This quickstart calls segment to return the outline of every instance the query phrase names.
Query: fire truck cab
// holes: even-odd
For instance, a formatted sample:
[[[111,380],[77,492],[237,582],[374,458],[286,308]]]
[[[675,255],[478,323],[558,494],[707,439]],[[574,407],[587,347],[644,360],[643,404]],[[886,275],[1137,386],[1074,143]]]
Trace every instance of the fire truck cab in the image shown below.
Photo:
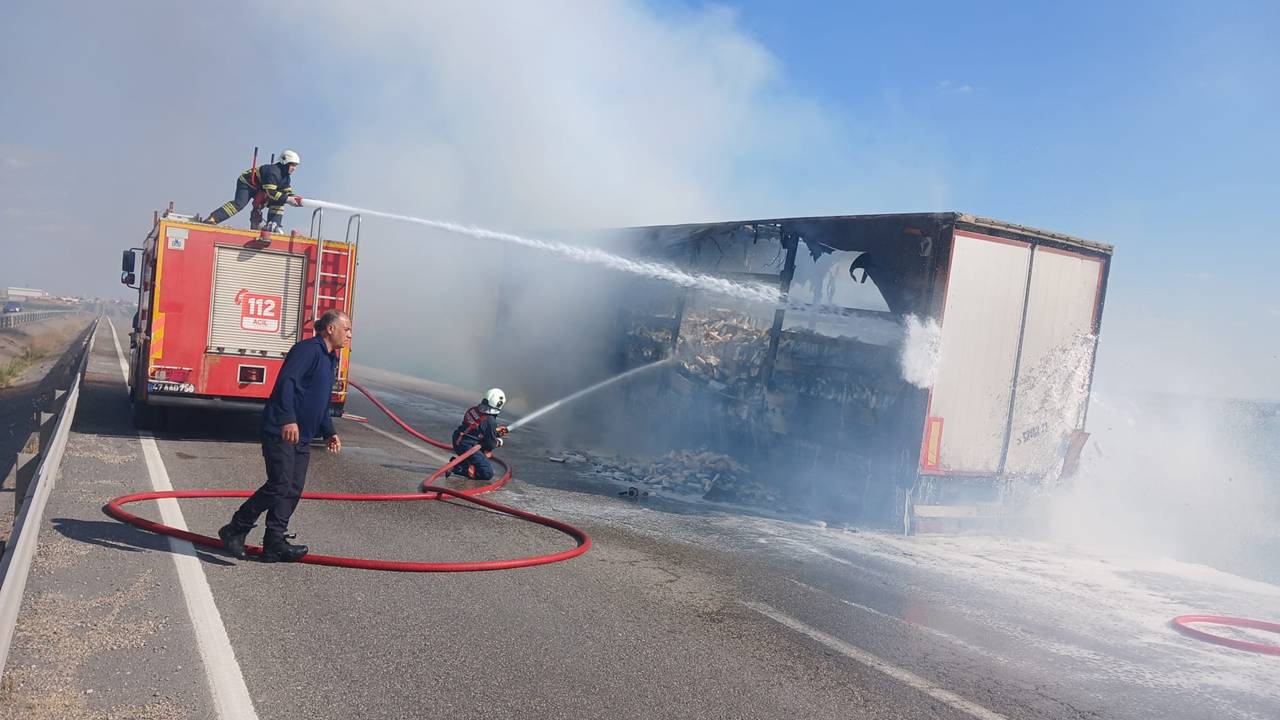
[[[169,408],[260,410],[268,399],[287,352],[295,343],[315,335],[314,320],[329,309],[339,309],[351,316],[360,222],[358,214],[350,217],[343,242],[321,238],[322,210],[314,210],[309,234],[268,234],[195,222],[192,216],[176,213],[170,208],[155,215],[153,227],[142,246],[123,251],[121,283],[138,290],[138,305],[130,333],[129,389],[136,424],[144,430],[165,425]],[[346,399],[350,346],[342,351],[339,371],[333,390],[331,412],[341,416]]]

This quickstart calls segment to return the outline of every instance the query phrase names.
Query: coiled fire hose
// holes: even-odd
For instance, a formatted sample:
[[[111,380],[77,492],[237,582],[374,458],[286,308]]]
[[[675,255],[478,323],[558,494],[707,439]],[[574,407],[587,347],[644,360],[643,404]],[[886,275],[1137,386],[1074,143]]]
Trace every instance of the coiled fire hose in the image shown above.
[[[373,559],[308,553],[298,562],[328,566],[403,572],[458,572],[508,569],[534,566],[566,560],[585,553],[593,543],[586,533],[563,522],[476,497],[504,486],[512,477],[512,467],[498,457],[492,459],[505,469],[499,480],[482,487],[458,490],[434,485],[435,481],[479,449],[478,444],[434,472],[423,481],[417,493],[383,494],[304,492],[300,498],[308,500],[373,502],[443,500],[453,498],[557,530],[575,539],[578,546],[562,552],[504,560],[461,562],[417,562]],[[108,502],[106,510],[112,517],[142,529],[214,548],[225,548],[221,539],[187,531],[140,517],[125,510],[122,506],[136,502],[169,498],[248,498],[254,493],[249,490],[171,490],[133,493],[115,498]],[[398,426],[417,439],[438,448],[452,450],[452,446],[422,434],[400,418],[367,389],[352,380],[348,383],[363,394]],[[252,555],[262,554],[262,547],[246,545],[246,551]]]
[[[1280,656],[1280,645],[1262,643],[1228,637],[1212,633],[1193,627],[1194,624],[1209,624],[1251,629],[1280,634],[1280,623],[1276,623],[1241,617],[1209,615],[1182,615],[1172,619],[1171,623],[1176,630],[1188,636],[1204,641],[1240,650],[1270,655]]]

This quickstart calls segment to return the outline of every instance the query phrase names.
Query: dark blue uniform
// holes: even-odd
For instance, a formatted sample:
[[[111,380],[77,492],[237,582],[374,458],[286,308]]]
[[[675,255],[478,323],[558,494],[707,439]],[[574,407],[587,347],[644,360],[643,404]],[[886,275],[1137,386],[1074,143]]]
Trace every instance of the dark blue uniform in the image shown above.
[[[208,220],[213,224],[219,224],[236,214],[261,192],[268,211],[266,220],[280,224],[283,220],[283,207],[292,193],[291,182],[291,175],[285,163],[271,163],[259,167],[255,178],[252,169],[241,174],[237,181],[234,199],[226,203],[211,213]]]
[[[339,365],[339,352],[328,350],[319,336],[295,344],[288,353],[261,418],[260,437],[268,480],[235,513],[231,522],[238,530],[246,531],[252,528],[263,511],[267,513],[266,530],[269,535],[283,535],[304,488],[312,438],[321,436],[327,439],[335,435],[330,412],[331,397]],[[299,427],[299,442],[295,445],[287,444],[282,438],[282,427],[295,422]]]
[[[454,472],[473,479],[488,480],[494,476],[494,469],[485,453],[491,452],[498,447],[497,416],[485,413],[486,405],[481,404],[468,409],[464,415],[462,422],[454,432],[452,438],[454,452],[460,455],[476,445],[480,445],[481,449],[454,468]]]

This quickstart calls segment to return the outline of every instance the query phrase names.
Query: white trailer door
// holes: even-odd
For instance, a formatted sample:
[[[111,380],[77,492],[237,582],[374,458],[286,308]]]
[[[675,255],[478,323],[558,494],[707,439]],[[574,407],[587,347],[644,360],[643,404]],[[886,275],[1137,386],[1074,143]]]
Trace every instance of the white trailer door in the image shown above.
[[[935,474],[993,475],[998,473],[1008,418],[1031,252],[1030,244],[956,230],[941,324],[940,353],[936,380],[932,389],[920,471]]]
[[[1007,473],[1042,475],[1056,471],[1072,432],[1080,428],[1094,356],[1094,333],[1103,269],[1101,259],[1054,248],[1038,247],[1035,251],[1008,453],[1005,468]]]
[[[298,331],[306,258],[295,254],[218,245],[215,251],[214,276],[209,345],[210,352],[278,356],[283,355],[299,340]]]

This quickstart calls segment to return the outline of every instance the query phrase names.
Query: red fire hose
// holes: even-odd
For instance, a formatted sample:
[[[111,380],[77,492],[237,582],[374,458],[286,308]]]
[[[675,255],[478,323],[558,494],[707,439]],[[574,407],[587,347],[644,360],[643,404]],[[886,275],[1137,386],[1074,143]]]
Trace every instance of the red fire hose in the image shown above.
[[[1275,623],[1239,617],[1206,615],[1182,615],[1172,619],[1173,626],[1180,632],[1194,638],[1224,646],[1259,653],[1280,656],[1280,646],[1229,638],[1211,633],[1192,627],[1193,623],[1202,623],[1254,629],[1276,633],[1280,633],[1280,623]]]
[[[440,500],[454,498],[560,531],[577,540],[576,548],[556,553],[504,560],[447,563],[382,560],[308,553],[299,562],[329,566],[404,572],[457,572],[510,569],[551,563],[569,559],[585,553],[593,543],[586,533],[565,523],[474,496],[502,487],[512,476],[512,468],[498,457],[493,459],[505,469],[498,481],[482,487],[462,490],[433,486],[435,481],[479,449],[478,445],[453,460],[424,480],[419,493],[390,494],[336,493],[304,492],[301,499],[366,502]],[[253,493],[247,490],[172,490],[134,493],[112,499],[106,506],[107,512],[117,519],[149,531],[216,548],[225,548],[220,539],[183,530],[142,518],[123,509],[123,505],[135,502],[167,498],[213,498],[228,497],[247,498]],[[419,440],[442,449],[453,449],[449,445],[422,434],[403,421],[366,389],[354,382],[349,382],[400,427]],[[261,547],[246,545],[246,551],[254,556],[262,553]]]

